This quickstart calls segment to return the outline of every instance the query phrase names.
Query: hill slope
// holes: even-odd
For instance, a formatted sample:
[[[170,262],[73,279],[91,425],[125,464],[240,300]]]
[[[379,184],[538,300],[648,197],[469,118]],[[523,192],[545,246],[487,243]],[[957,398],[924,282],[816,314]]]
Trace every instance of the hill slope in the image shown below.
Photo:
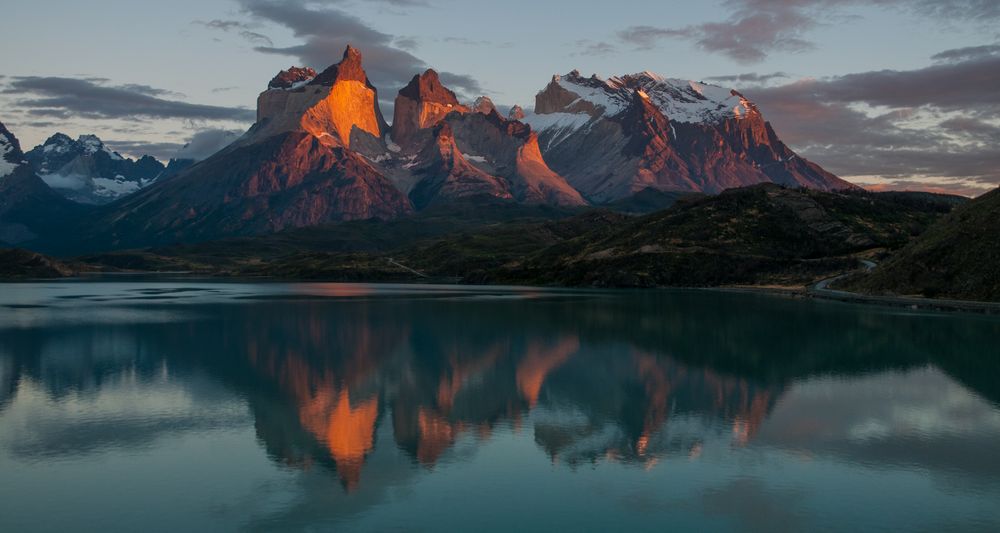
[[[767,184],[726,191],[717,196],[681,201],[668,210],[632,220],[609,231],[593,233],[553,246],[518,264],[506,266],[495,273],[496,281],[574,285],[621,286],[712,286],[728,284],[805,283],[828,274],[853,268],[857,261],[849,255],[870,249],[900,247],[951,208],[951,198],[915,201],[907,195],[884,195],[855,191],[836,193],[790,189]]]
[[[887,293],[995,301],[1000,299],[1000,209],[1000,188],[967,203],[928,229],[925,233],[867,276],[856,279],[848,288],[873,293]]]

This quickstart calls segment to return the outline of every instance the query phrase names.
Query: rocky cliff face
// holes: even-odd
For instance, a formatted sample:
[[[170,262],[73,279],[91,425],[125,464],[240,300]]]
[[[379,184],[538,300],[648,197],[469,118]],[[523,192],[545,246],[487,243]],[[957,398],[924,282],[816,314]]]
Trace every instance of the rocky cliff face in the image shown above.
[[[546,164],[538,144],[538,136],[526,125],[520,122],[504,119],[494,109],[487,114],[477,113],[449,115],[445,120],[454,130],[457,145],[471,162],[482,170],[505,180],[509,185],[515,199],[521,203],[569,206],[579,206],[587,203],[580,194]]]
[[[252,143],[274,135],[294,131],[307,131],[327,146],[351,147],[353,136],[362,135],[379,138],[387,131],[387,125],[378,106],[377,91],[367,78],[362,66],[362,56],[355,48],[347,47],[342,61],[310,79],[311,69],[291,69],[278,74],[258,99],[257,121],[244,144]]]
[[[429,138],[425,135],[421,136],[422,131],[426,133],[451,112],[465,113],[469,112],[469,108],[460,104],[454,92],[443,86],[436,71],[430,69],[415,77],[398,93],[395,102],[392,132],[392,140],[406,152],[416,152]]]
[[[446,122],[433,127],[433,142],[428,143],[419,155],[415,173],[420,178],[409,196],[418,210],[436,203],[457,199],[484,196],[502,199],[512,199],[508,184],[503,180],[487,173],[469,163],[456,144],[451,126]]]
[[[574,71],[564,76],[555,76],[548,86],[536,96],[535,112],[522,119],[539,132],[542,153],[551,166],[587,197],[602,202],[624,198],[648,187],[664,190],[716,193],[728,188],[764,182],[826,190],[849,188],[850,184],[797,156],[780,141],[754,104],[735,91],[707,84],[665,78],[646,72],[603,80],[595,76],[587,78]]]
[[[419,171],[408,176],[406,172],[391,172],[403,190],[411,190],[410,196],[418,208],[430,203],[429,196],[441,191],[444,199],[486,194],[498,198],[512,198],[519,202],[571,206],[585,205],[586,201],[545,163],[537,143],[537,138],[526,124],[501,117],[488,97],[479,97],[471,108],[460,104],[454,93],[442,85],[436,72],[430,70],[414,78],[397,96],[391,137],[397,153],[386,152],[379,162],[388,167],[420,167]],[[439,176],[432,176],[425,165],[413,161],[394,165],[394,161],[418,157],[415,161],[425,161],[428,153],[440,153],[443,134],[462,161],[455,164],[463,177],[458,179],[446,172]]]

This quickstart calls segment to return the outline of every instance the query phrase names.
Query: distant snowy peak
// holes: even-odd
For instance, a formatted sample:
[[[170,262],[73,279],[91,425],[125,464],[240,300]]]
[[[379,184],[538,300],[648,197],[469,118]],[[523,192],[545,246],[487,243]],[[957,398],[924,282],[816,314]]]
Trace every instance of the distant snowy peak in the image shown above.
[[[625,111],[636,93],[650,101],[671,121],[691,123],[716,123],[729,119],[743,119],[758,112],[756,106],[736,91],[711,84],[663,77],[649,71],[603,79],[595,75],[588,78],[581,76],[577,70],[568,74],[554,76],[552,82],[538,96],[536,102],[536,114],[561,113],[588,114],[592,117],[613,117]]]
[[[120,161],[124,159],[120,154],[111,150],[95,135],[82,135],[78,138],[77,142],[81,147],[84,153],[91,155],[100,152],[106,153],[113,161]]]
[[[92,156],[99,153],[105,153],[111,161],[122,161],[126,160],[121,155],[107,147],[100,138],[95,135],[80,135],[76,141],[62,133],[56,133],[47,139],[41,146],[37,147],[29,152],[29,158],[38,163],[38,171],[42,173],[55,171],[69,160],[79,156]]]
[[[26,163],[18,142],[14,135],[8,131],[4,125],[0,122],[0,180],[9,175],[22,164]]]
[[[136,161],[124,157],[107,147],[97,135],[81,135],[75,140],[64,134],[57,133],[25,154],[25,159],[46,184],[65,197],[78,202],[96,204],[106,203],[144,187],[156,179],[164,171],[164,166],[154,158],[145,156]]]

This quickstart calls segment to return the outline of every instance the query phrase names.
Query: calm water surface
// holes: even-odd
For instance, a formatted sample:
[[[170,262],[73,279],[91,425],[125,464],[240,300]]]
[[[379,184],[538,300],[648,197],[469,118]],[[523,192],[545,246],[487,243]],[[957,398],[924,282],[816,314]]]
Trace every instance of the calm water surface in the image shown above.
[[[0,531],[456,530],[807,531],[1000,531],[1000,320],[975,316],[928,314],[745,294],[698,291],[599,292],[496,288],[322,284],[135,283],[0,284]]]

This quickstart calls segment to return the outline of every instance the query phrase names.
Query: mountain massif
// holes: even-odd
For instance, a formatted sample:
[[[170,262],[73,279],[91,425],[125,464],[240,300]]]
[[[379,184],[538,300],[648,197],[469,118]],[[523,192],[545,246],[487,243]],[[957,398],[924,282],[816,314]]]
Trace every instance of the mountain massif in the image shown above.
[[[257,99],[257,122],[241,137],[205,160],[172,162],[167,168],[150,158],[131,161],[106,148],[98,138],[55,135],[25,156],[36,174],[66,196],[83,203],[106,204],[89,211],[85,220],[63,221],[73,232],[59,243],[36,239],[31,246],[64,253],[161,245],[260,234],[338,221],[399,218],[441,203],[483,200],[569,208],[626,202],[635,195],[721,192],[725,189],[764,182],[823,190],[845,189],[852,186],[797,156],[781,142],[755,105],[734,91],[706,84],[667,79],[648,73],[611,78],[583,77],[576,72],[554,78],[537,96],[532,113],[515,106],[505,117],[486,96],[464,105],[432,69],[417,75],[396,95],[392,124],[388,125],[379,108],[379,94],[364,70],[360,51],[348,46],[341,61],[321,72],[296,66],[276,75]]]
[[[716,193],[725,189],[766,182],[822,190],[846,189],[851,185],[792,152],[780,139],[755,105],[736,91],[702,83],[666,78],[647,72],[603,80],[597,76],[585,77],[574,71],[564,76],[554,76],[548,86],[536,96],[534,112],[521,119],[538,131],[543,155],[552,167],[587,198],[597,202],[615,201],[650,187],[661,190]]]

